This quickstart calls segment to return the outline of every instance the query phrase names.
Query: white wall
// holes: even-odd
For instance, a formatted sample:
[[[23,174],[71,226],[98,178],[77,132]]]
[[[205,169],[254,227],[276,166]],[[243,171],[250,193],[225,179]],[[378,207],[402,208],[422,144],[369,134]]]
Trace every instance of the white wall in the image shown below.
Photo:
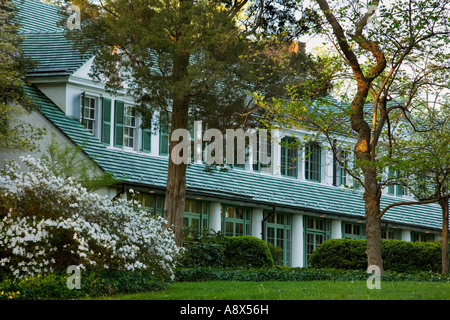
[[[63,150],[66,146],[73,147],[73,144],[48,121],[43,115],[38,112],[32,112],[32,113],[24,115],[21,119],[24,123],[28,123],[35,128],[40,128],[45,130],[46,132],[42,139],[37,142],[38,146],[37,150],[33,152],[25,151],[20,151],[10,152],[2,151],[0,154],[0,166],[3,167],[5,159],[8,161],[13,160],[17,162],[22,166],[22,162],[19,157],[29,155],[35,158],[40,158],[45,155],[48,155],[48,151],[53,139]],[[84,155],[80,153],[80,160],[87,160],[88,158]],[[102,172],[97,166],[97,174]]]

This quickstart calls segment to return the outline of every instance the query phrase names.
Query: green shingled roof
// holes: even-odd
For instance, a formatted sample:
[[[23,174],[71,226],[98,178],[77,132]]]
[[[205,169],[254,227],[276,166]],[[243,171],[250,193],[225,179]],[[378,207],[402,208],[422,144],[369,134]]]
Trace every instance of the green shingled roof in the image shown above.
[[[276,206],[281,210],[285,208],[359,218],[364,218],[364,204],[361,192],[320,184],[236,169],[232,169],[225,172],[218,171],[206,172],[204,165],[194,164],[188,166],[187,175],[188,194],[215,198],[223,201],[234,200],[248,204]],[[166,185],[168,158],[164,157],[151,156],[144,153],[131,152],[107,147],[87,131],[77,120],[68,117],[50,100],[41,92],[33,87],[27,87],[27,91],[37,102],[43,115],[76,145],[81,146],[86,154],[95,161],[102,169],[129,184],[164,189]],[[435,204],[425,205],[394,207],[385,214],[383,220],[389,222],[436,229],[441,229],[441,218],[440,207]],[[382,196],[382,207],[401,199],[389,196]]]
[[[29,75],[37,76],[54,75],[70,75],[82,66],[92,56],[88,55],[82,55],[78,50],[74,49],[71,41],[65,38],[65,27],[58,25],[63,18],[59,12],[60,8],[37,0],[13,0],[18,9],[16,17],[17,23],[21,26],[20,33],[24,35],[23,48],[25,56],[30,57],[38,63],[34,70],[29,70]]]

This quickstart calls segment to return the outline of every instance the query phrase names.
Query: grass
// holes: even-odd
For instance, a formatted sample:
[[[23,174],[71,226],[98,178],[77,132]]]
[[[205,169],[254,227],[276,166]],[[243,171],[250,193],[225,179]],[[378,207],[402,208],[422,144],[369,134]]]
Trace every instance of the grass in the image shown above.
[[[257,282],[245,281],[212,281],[210,282],[182,282],[174,283],[165,290],[154,292],[111,296],[103,299],[120,300],[450,300],[450,283],[403,281],[381,281],[381,289],[368,289],[365,281],[303,281],[299,282],[289,281],[282,282],[276,281]]]

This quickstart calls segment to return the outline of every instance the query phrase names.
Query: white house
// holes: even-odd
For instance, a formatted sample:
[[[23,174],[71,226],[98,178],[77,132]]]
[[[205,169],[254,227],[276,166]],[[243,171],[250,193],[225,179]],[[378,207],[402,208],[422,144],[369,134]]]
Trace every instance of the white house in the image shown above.
[[[194,163],[188,166],[187,177],[187,195],[184,222],[195,230],[212,229],[231,236],[250,235],[261,238],[283,249],[283,264],[293,266],[306,266],[310,255],[317,245],[331,238],[365,238],[364,215],[364,204],[361,191],[343,186],[351,183],[350,179],[341,168],[334,163],[332,155],[326,146],[321,143],[308,145],[308,156],[304,158],[305,151],[287,147],[283,143],[294,136],[300,138],[308,132],[280,130],[272,138],[269,150],[272,160],[271,165],[258,164],[232,167],[225,171],[218,170],[208,171],[203,163]],[[64,28],[56,25],[59,20],[56,7],[34,0],[17,1],[20,21],[25,39],[23,45],[26,54],[39,62],[37,69],[29,72],[28,79],[31,85],[25,89],[37,102],[40,111],[30,114],[25,120],[36,126],[47,128],[47,134],[35,156],[40,157],[47,151],[53,135],[60,144],[80,146],[83,151],[81,157],[92,159],[100,172],[108,172],[123,182],[97,191],[111,197],[120,194],[125,196],[129,189],[139,191],[142,207],[156,214],[162,214],[168,162],[168,135],[163,125],[159,131],[140,129],[140,116],[133,109],[134,101],[128,95],[112,96],[106,92],[103,85],[95,82],[88,76],[93,57],[81,58],[64,37]],[[440,240],[441,214],[439,205],[429,205],[394,207],[385,214],[382,220],[384,238],[417,241]],[[383,190],[382,206],[399,201],[399,197],[408,197],[399,190]],[[18,154],[2,153],[0,159],[18,159]],[[290,162],[298,154],[298,161]]]

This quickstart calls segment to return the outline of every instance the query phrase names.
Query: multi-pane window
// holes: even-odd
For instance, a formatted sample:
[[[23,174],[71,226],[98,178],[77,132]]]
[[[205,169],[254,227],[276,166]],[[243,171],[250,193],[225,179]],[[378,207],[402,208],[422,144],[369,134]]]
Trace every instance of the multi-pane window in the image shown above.
[[[82,121],[83,126],[91,133],[94,134],[95,130],[96,114],[96,99],[92,97],[89,97],[83,94],[82,97],[81,115]]]
[[[306,247],[305,254],[306,264],[308,264],[309,258],[317,246],[330,239],[331,235],[331,224],[329,219],[309,217],[305,217],[306,232],[305,233],[306,240],[305,243]]]
[[[390,229],[383,228],[382,227],[381,232],[382,239],[390,239],[401,240],[402,238],[402,233],[400,229],[388,228]]]
[[[183,220],[184,226],[190,232],[189,236],[197,237],[201,235],[201,230],[206,231],[208,228],[209,206],[207,202],[202,201],[190,200],[186,199],[185,204],[184,216]]]
[[[253,163],[253,170],[255,171],[271,173],[271,158],[272,154],[271,137],[270,132],[267,132],[265,138],[266,140],[264,145],[261,140],[265,137],[259,132],[258,133],[257,149],[253,153],[253,157],[256,158],[257,163]]]
[[[434,241],[434,234],[423,232],[411,232],[412,240],[414,242],[429,242]]]
[[[242,207],[234,206],[227,206],[222,206],[222,223],[223,221],[222,229],[223,233],[227,236],[234,236],[251,235],[251,209]]]
[[[144,191],[140,191],[142,192],[127,193],[127,200],[133,200],[137,201],[141,205],[140,209],[151,213],[157,215],[162,215],[164,207],[164,195],[157,194],[152,191],[148,192]]]
[[[151,146],[152,133],[151,128],[151,121],[144,121],[143,117],[139,119],[136,110],[133,105],[127,104],[123,101],[102,97],[100,100],[100,110],[93,114],[97,114],[102,117],[99,122],[99,129],[95,129],[99,134],[99,138],[104,144],[109,145],[113,144],[116,147],[122,148],[124,147],[145,152],[151,152]]]
[[[298,149],[296,145],[296,139],[291,137],[284,137],[281,141],[281,174],[285,176],[292,177],[298,177]]]
[[[360,223],[350,223],[346,222],[344,223],[343,224],[343,238],[352,239],[364,239],[366,238],[365,225]]]
[[[132,106],[128,105],[125,105],[124,112],[124,140],[123,145],[126,147],[134,148],[135,139],[136,133],[136,117],[135,110]]]
[[[388,185],[388,194],[390,195],[394,195],[399,197],[404,196],[410,196],[411,194],[408,189],[401,184],[392,184],[392,183]],[[388,174],[389,178],[394,180],[395,182],[395,179],[399,180],[400,178],[400,173],[391,169],[389,169]]]
[[[349,159],[350,155],[348,151],[340,150],[338,154],[339,163],[338,161],[336,164],[336,185],[339,186],[343,185],[345,186],[350,185],[350,178],[346,170],[346,166],[347,168],[349,164]]]
[[[282,254],[279,261],[275,261],[276,264],[280,264],[290,266],[291,262],[292,231],[291,233],[292,216],[289,214],[277,213],[273,214],[270,212],[265,212],[265,217],[268,217],[265,225],[266,231],[266,241],[274,246],[279,248]]]
[[[319,182],[321,181],[321,148],[319,144],[315,143],[311,143],[305,146],[305,179],[307,180]]]

